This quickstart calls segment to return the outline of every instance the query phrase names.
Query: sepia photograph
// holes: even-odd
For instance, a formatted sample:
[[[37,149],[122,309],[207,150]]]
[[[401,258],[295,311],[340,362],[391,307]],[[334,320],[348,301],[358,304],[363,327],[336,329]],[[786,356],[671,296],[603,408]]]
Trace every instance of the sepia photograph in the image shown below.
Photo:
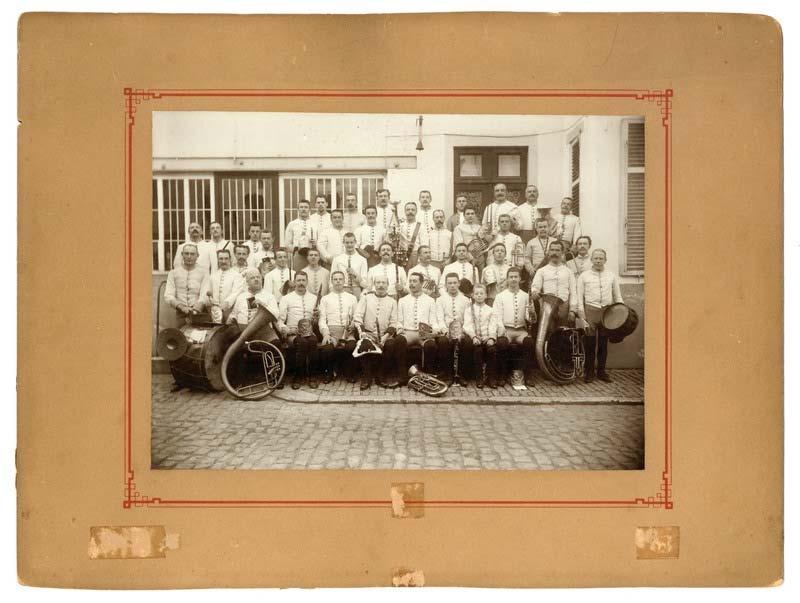
[[[645,124],[642,116],[470,114],[410,114],[154,111],[152,135],[152,383],[151,468],[156,469],[265,469],[644,470]]]

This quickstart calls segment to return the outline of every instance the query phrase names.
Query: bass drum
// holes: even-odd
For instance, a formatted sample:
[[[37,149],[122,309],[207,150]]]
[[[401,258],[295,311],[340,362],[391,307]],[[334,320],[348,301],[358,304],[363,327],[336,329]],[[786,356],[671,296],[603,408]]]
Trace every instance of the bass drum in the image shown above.
[[[179,329],[166,329],[159,334],[157,348],[160,355],[169,361],[170,369],[177,384],[181,386],[209,391],[223,391],[225,387],[221,375],[221,363],[226,350],[238,335],[238,330],[230,325],[222,325],[211,323],[184,325]]]
[[[610,341],[614,343],[619,343],[626,337],[635,331],[639,321],[638,314],[631,308],[623,303],[616,303],[609,306],[604,310],[602,318],[602,325],[607,334]]]

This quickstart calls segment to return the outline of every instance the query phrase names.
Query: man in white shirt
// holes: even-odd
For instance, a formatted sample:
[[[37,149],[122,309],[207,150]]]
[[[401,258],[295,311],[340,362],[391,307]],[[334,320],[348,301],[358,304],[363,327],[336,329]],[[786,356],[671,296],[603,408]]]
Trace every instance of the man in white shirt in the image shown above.
[[[494,187],[493,192],[494,196],[494,200],[485,210],[482,222],[490,228],[491,233],[495,233],[498,229],[498,220],[501,215],[506,214],[510,215],[518,207],[511,201],[507,200],[507,186],[503,183],[497,183]]]
[[[594,380],[595,374],[601,381],[612,382],[611,378],[606,371],[606,364],[608,348],[608,337],[602,329],[602,317],[606,308],[615,303],[624,303],[617,275],[605,268],[606,260],[606,252],[602,249],[595,249],[591,255],[592,268],[588,271],[582,273],[578,279],[577,288],[577,314],[590,325],[591,336],[587,334],[585,338],[585,382],[589,383]],[[595,372],[595,357],[597,361],[597,367]]]
[[[321,233],[332,226],[332,214],[327,211],[327,207],[328,203],[327,199],[324,195],[318,194],[315,198],[315,205],[316,211],[311,215],[310,220],[315,232]]]
[[[385,232],[383,228],[377,221],[377,207],[370,205],[363,210],[366,217],[366,223],[355,230],[357,251],[367,260],[368,269],[380,262],[379,247],[384,242]]]
[[[481,281],[486,287],[489,306],[492,305],[493,301],[497,294],[503,291],[506,285],[506,279],[509,266],[506,260],[506,249],[503,243],[495,243],[489,252],[493,260],[484,268]]]
[[[235,270],[242,274],[250,267],[248,261],[250,250],[245,244],[236,244],[234,247],[234,256],[235,260],[233,268]]]
[[[203,267],[197,265],[198,256],[196,244],[186,242],[182,247],[182,263],[168,273],[164,299],[165,303],[176,310],[176,318],[179,325],[191,321],[205,322],[210,319],[204,312],[207,301],[207,292],[209,288],[209,274],[207,266]]]
[[[538,269],[547,263],[547,252],[551,243],[558,240],[549,235],[549,224],[545,218],[538,218],[536,224],[537,236],[529,241],[526,245],[524,267],[532,279]]]
[[[310,205],[308,201],[304,199],[298,202],[298,217],[290,222],[287,226],[285,232],[284,243],[288,253],[292,253],[292,269],[299,270],[303,268],[307,265],[307,255],[306,253],[309,248],[316,248],[316,240],[319,235],[319,229],[312,226],[309,214],[310,210]],[[301,249],[305,251],[301,255],[300,251]]]
[[[333,259],[344,252],[344,237],[347,232],[342,225],[343,215],[342,210],[336,209],[331,212],[331,226],[320,233],[317,247],[320,251],[321,263],[327,267],[331,266]]]
[[[317,363],[318,358],[317,339],[313,332],[311,322],[317,298],[314,294],[307,292],[307,275],[301,271],[294,275],[294,289],[281,298],[279,304],[279,316],[278,327],[284,339],[284,353],[287,360],[294,359],[292,389],[298,389],[302,386],[307,374],[309,387],[315,389],[319,386],[316,377]],[[300,321],[307,321],[304,326]]]
[[[433,364],[437,361],[437,353],[436,336],[444,333],[439,317],[435,301],[429,296],[422,292],[423,275],[416,273],[409,275],[408,284],[410,293],[399,300],[398,307],[398,331],[397,354],[398,364],[402,372],[400,380],[401,385],[406,385],[408,381],[407,346],[422,346],[423,369],[429,372],[435,372]],[[426,323],[430,328],[430,338],[420,334],[420,323]]]
[[[380,189],[376,192],[377,204],[376,212],[377,216],[377,223],[385,230],[383,231],[388,233],[394,213],[392,204],[390,202],[390,190],[383,188],[385,189]]]
[[[356,193],[347,193],[345,196],[345,209],[343,215],[343,225],[346,231],[349,232],[355,233],[357,229],[365,223],[365,216],[358,211],[358,203]]]
[[[432,203],[432,196],[430,191],[426,190],[422,190],[419,194],[419,209],[416,217],[417,221],[421,223],[423,230],[424,228],[429,234],[434,228],[433,210],[431,205]]]
[[[449,386],[455,377],[461,385],[465,383],[463,375],[468,373],[468,369],[472,356],[472,339],[463,335],[464,312],[470,301],[459,289],[460,280],[457,274],[451,273],[445,275],[446,292],[436,300],[437,311],[445,333],[436,339],[440,376]],[[453,353],[458,345],[459,363],[459,370],[458,375],[454,375],[455,363]]]
[[[528,311],[529,295],[519,288],[521,270],[516,267],[510,267],[507,273],[507,288],[496,296],[492,307],[496,318],[498,331],[497,354],[499,359],[511,358],[515,367],[521,368],[525,373],[525,383],[529,386],[534,386],[533,371],[535,360],[535,339],[528,333],[529,323],[529,315]],[[507,376],[507,366],[503,363],[498,365],[498,375],[502,382]]]
[[[561,241],[553,241],[548,251],[548,263],[537,271],[531,283],[530,294],[533,301],[538,301],[542,295],[554,295],[562,301],[558,308],[558,321],[563,327],[574,323],[578,308],[578,303],[575,277],[563,263],[564,246]]]
[[[261,239],[260,237],[262,229],[261,223],[257,221],[251,221],[248,227],[249,240],[244,242],[243,244],[248,247],[251,258],[256,253],[262,249]]]
[[[399,230],[401,237],[401,242],[405,245],[407,258],[406,267],[410,267],[416,265],[418,259],[417,255],[419,246],[428,244],[428,232],[416,218],[417,210],[416,204],[409,202],[404,205],[405,216],[405,220],[400,223]]]
[[[221,324],[225,323],[232,308],[237,298],[245,289],[245,280],[239,272],[231,268],[231,255],[229,249],[222,249],[216,252],[218,269],[210,275],[210,286],[208,292],[211,318],[213,322]]]
[[[273,246],[274,242],[272,233],[269,231],[262,231],[260,236],[261,244],[261,249],[254,254],[249,256],[248,261],[250,267],[261,268],[265,256],[270,252],[274,258],[274,251]]]
[[[217,252],[221,250],[228,250],[232,256],[234,244],[230,241],[223,238],[223,229],[220,222],[215,221],[210,224],[210,229],[211,239],[208,243],[210,248],[211,256],[211,273],[215,272],[218,268],[217,259]]]
[[[196,266],[210,272],[213,261],[212,257],[214,246],[203,239],[203,230],[200,224],[196,222],[189,223],[187,241],[178,245],[173,261],[173,268],[179,267],[183,261],[182,251],[185,245],[190,244],[194,246],[197,251],[197,257]]]
[[[387,243],[383,243],[378,250],[382,261],[368,270],[367,279],[367,290],[375,290],[375,280],[377,276],[384,276],[388,282],[388,294],[396,300],[403,296],[407,287],[407,278],[405,269],[393,262],[393,250],[391,245]]]
[[[592,265],[589,250],[591,249],[592,241],[588,235],[582,235],[576,239],[575,245],[576,253],[572,259],[565,263],[577,280],[583,272],[590,270]]]
[[[581,223],[579,218],[572,214],[572,207],[573,201],[571,197],[566,197],[561,200],[560,215],[554,217],[556,224],[554,236],[565,242],[565,253],[571,253],[574,245],[578,237],[582,235]]]
[[[398,324],[397,320],[398,308],[397,301],[388,295],[388,279],[381,275],[374,277],[374,291],[368,292],[361,296],[355,311],[354,322],[359,339],[367,338],[382,348],[382,354],[364,354],[359,358],[362,369],[361,391],[369,388],[374,378],[381,387],[397,388],[398,382],[397,376],[398,368],[396,357],[397,331]]]
[[[277,319],[279,315],[278,303],[272,295],[264,289],[261,274],[257,269],[248,268],[243,277],[245,284],[244,290],[240,292],[236,299],[226,322],[238,324],[242,329],[256,317],[259,304],[264,307]],[[278,345],[277,337],[272,324],[267,324],[251,339],[258,339]]]
[[[486,385],[491,388],[497,388],[497,340],[499,336],[497,325],[497,319],[492,307],[485,303],[487,291],[485,285],[479,283],[474,286],[472,302],[465,309],[463,330],[465,337],[470,339],[472,343],[472,364],[476,378],[476,387],[482,388]],[[486,365],[485,377],[484,374],[484,361]]]
[[[330,277],[330,272],[325,268],[320,265],[320,258],[318,249],[309,249],[307,259],[309,263],[304,269],[308,277],[308,291],[319,297],[327,295],[329,291]]]
[[[479,236],[481,226],[477,218],[477,213],[475,207],[471,205],[466,205],[464,212],[464,221],[454,228],[452,239],[453,249],[457,245],[461,243],[468,245]]]
[[[319,330],[322,337],[321,346],[319,350],[324,383],[329,383],[333,380],[334,372],[345,377],[349,383],[356,383],[356,371],[355,360],[352,355],[356,342],[353,332],[353,323],[357,302],[356,297],[344,290],[345,274],[336,269],[331,275],[331,283],[332,291],[321,299],[319,305]]]
[[[535,225],[536,221],[540,216],[538,211],[540,207],[538,204],[539,191],[535,185],[528,185],[525,190],[526,201],[517,206],[511,213],[514,224],[514,229],[526,245],[537,233]]]
[[[418,272],[425,275],[424,292],[432,297],[437,298],[439,297],[438,285],[441,279],[441,272],[439,268],[432,264],[431,259],[431,250],[427,245],[423,245],[418,248],[419,263],[410,270],[410,272]]]
[[[468,203],[468,199],[465,194],[459,193],[455,199],[455,212],[447,219],[446,226],[452,233],[458,225],[462,224],[465,220],[465,209]]]
[[[447,262],[451,254],[452,242],[452,233],[444,226],[445,218],[443,210],[438,209],[433,212],[434,227],[429,234],[429,244],[431,256],[431,262],[441,270]]]
[[[472,263],[468,262],[468,252],[466,244],[461,243],[455,246],[455,251],[456,261],[446,266],[442,272],[442,277],[439,284],[440,294],[444,295],[446,287],[443,277],[450,273],[455,273],[459,276],[462,293],[466,289],[468,294],[471,290],[471,286],[480,280],[477,270]]]
[[[287,283],[293,283],[293,276],[297,273],[287,266],[287,259],[288,253],[286,249],[280,247],[276,252],[276,267],[268,273],[265,278],[265,288],[280,302],[286,288],[283,286]]]
[[[506,260],[510,265],[509,255],[515,248],[518,243],[522,243],[522,239],[516,234],[511,232],[512,220],[511,215],[504,214],[498,217],[498,230],[494,238],[489,244],[489,248],[498,243],[502,243],[507,251]]]
[[[336,271],[341,271],[344,275],[344,290],[357,298],[361,295],[361,291],[368,285],[368,271],[366,259],[356,252],[356,241],[354,233],[346,233],[344,236],[344,251],[333,259],[331,267],[331,274]]]

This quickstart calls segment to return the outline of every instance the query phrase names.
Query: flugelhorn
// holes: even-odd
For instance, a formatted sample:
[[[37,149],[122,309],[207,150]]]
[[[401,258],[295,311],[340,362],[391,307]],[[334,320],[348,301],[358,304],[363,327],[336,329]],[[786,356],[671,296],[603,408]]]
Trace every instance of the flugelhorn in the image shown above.
[[[412,365],[409,369],[408,373],[409,377],[408,385],[411,389],[432,397],[441,397],[447,392],[448,388],[447,384],[428,373],[421,371],[417,365]]]

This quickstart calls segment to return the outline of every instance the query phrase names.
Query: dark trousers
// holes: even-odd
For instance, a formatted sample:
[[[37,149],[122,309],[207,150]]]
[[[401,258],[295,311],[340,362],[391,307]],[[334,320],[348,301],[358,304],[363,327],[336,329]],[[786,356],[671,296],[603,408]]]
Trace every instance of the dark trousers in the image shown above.
[[[462,336],[457,342],[446,337],[437,337],[436,340],[437,345],[438,373],[450,377],[454,377],[455,361],[455,355],[456,345],[458,345],[458,374],[462,377],[472,376],[473,352],[474,346],[472,340],[466,336]]]
[[[497,377],[497,362],[498,346],[497,344],[489,346],[484,343],[479,345],[475,345],[470,342],[474,369],[474,374],[477,379],[482,375],[484,362],[485,363],[487,376],[492,377]]]
[[[596,371],[599,375],[605,373],[608,350],[608,337],[598,332],[597,336],[586,336],[584,340],[585,352],[585,375],[595,375],[595,360],[597,367]],[[597,354],[594,353],[597,346]]]
[[[499,337],[496,345],[498,358],[501,359],[498,363],[498,375],[503,376],[507,376],[512,369],[522,369],[527,375],[535,368],[535,341],[533,337],[527,336],[519,343],[511,343],[507,337]]]
[[[339,374],[347,378],[352,378],[355,373],[355,358],[351,357],[356,345],[356,340],[339,341],[339,345],[335,347],[331,344],[320,346],[319,351],[319,355],[323,372],[327,373],[335,368]]]
[[[398,370],[400,379],[403,380],[407,379],[408,370],[410,366],[408,363],[408,342],[404,336],[399,335],[395,337],[395,346]],[[437,362],[437,346],[435,338],[432,338],[425,341],[422,346],[423,352],[423,364],[422,368],[427,372],[433,372],[433,364]]]
[[[286,358],[294,361],[293,368],[294,375],[314,374],[317,369],[318,361],[318,341],[315,335],[311,335],[306,337],[297,336],[285,347],[284,351]]]
[[[369,354],[362,356],[360,366],[369,378],[385,380],[389,380],[399,372],[399,365],[397,361],[398,340],[400,336],[388,337],[382,348],[382,354]]]

